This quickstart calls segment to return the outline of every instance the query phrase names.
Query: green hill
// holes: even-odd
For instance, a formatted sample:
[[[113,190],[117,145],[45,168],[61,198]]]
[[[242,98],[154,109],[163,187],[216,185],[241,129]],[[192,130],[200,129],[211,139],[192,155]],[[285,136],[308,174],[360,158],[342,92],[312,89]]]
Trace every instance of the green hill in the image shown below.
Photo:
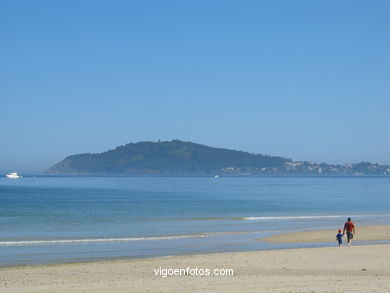
[[[185,142],[178,140],[158,142],[147,142],[131,143],[102,153],[94,154],[83,154],[73,155],[66,158],[46,171],[45,174],[61,174],[65,175],[76,174],[113,174],[136,175],[202,175],[215,174],[223,170],[230,173],[241,172],[247,170],[263,168],[276,168],[281,167],[290,160],[280,157],[270,156],[220,148],[216,148],[190,142]]]

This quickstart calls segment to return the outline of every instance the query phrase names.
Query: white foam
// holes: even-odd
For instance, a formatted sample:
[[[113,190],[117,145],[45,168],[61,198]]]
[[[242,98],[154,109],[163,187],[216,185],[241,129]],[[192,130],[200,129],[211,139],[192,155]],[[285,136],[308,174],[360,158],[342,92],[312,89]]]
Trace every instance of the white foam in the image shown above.
[[[241,219],[246,220],[281,220],[300,219],[312,219],[331,218],[348,218],[344,215],[309,215],[305,216],[278,216],[258,217],[244,217]],[[385,216],[389,216],[387,215],[350,215],[349,217],[368,217]]]
[[[140,241],[163,240],[181,239],[192,238],[200,238],[205,237],[211,235],[201,234],[197,234],[195,235],[184,235],[170,236],[148,237],[122,238],[112,238],[90,239],[70,239],[48,240],[34,240],[12,241],[0,241],[0,246],[7,246],[24,245],[47,244],[63,244],[84,243],[88,243],[111,242],[125,242]]]

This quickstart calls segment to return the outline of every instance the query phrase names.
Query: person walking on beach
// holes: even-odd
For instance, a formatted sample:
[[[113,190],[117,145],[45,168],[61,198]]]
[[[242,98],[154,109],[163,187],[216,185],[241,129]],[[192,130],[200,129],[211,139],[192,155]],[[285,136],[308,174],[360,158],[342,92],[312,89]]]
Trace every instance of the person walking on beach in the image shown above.
[[[355,233],[355,226],[353,222],[352,223],[351,218],[348,218],[346,223],[345,223],[343,231],[343,235],[344,235],[346,231],[347,237],[347,244],[350,248],[351,244],[351,242]]]
[[[342,245],[343,234],[341,234],[341,229],[339,229],[338,232],[337,236],[336,234],[336,239],[338,242],[338,246],[341,247]]]

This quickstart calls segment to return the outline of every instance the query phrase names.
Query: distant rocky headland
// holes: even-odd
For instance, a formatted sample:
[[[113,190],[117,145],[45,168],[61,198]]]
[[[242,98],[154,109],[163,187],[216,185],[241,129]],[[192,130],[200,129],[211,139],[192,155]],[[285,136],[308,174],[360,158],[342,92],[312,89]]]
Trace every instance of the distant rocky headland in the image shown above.
[[[70,156],[48,169],[44,174],[53,175],[184,175],[196,175],[201,176],[212,175],[229,176],[262,175],[384,175],[390,175],[390,166],[363,162],[352,164],[340,165],[302,161],[294,161],[290,159],[276,156],[271,156],[221,148],[216,148],[194,143],[177,140],[170,141],[130,143],[102,153],[93,154],[89,153]]]

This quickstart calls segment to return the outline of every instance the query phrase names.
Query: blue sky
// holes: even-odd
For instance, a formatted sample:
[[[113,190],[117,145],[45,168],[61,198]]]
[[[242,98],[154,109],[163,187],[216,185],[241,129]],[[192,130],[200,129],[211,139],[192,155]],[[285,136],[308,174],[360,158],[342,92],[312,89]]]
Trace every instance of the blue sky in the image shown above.
[[[128,142],[180,139],[216,146],[289,157],[298,160],[338,163],[369,161],[390,164],[390,17],[390,1],[384,1],[156,1],[34,1],[2,0],[0,8],[0,171],[41,172],[70,154],[103,151]]]

